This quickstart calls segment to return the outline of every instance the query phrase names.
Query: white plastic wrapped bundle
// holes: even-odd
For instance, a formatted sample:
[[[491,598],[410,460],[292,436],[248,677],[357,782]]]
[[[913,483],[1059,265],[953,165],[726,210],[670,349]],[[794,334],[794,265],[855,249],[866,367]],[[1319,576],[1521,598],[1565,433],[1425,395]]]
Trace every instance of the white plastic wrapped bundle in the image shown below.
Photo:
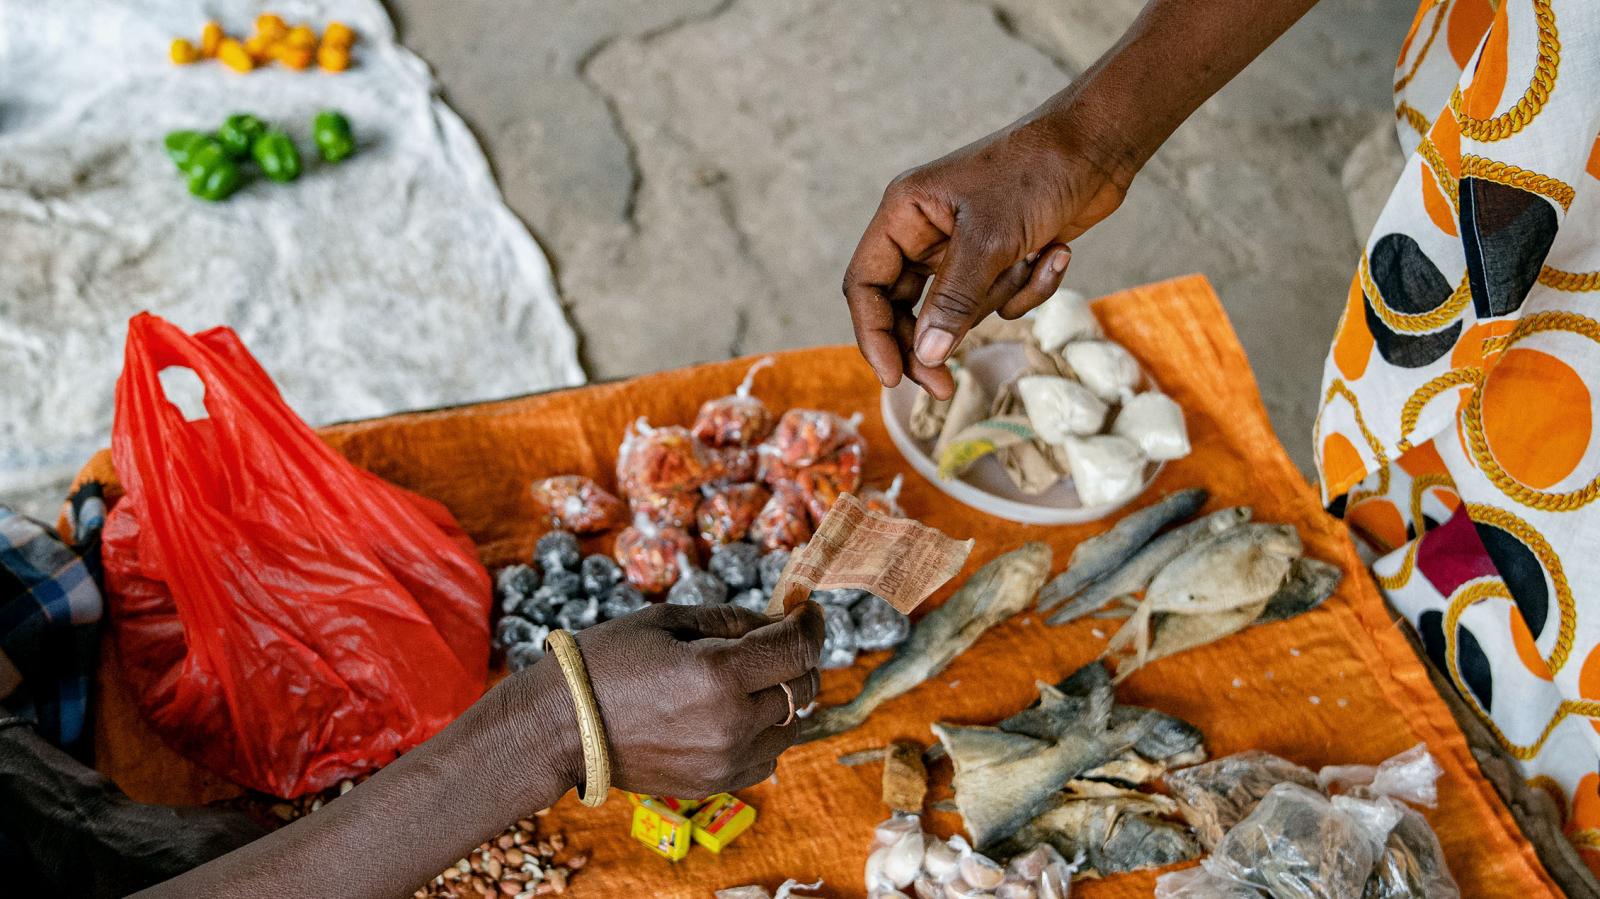
[[[1137,444],[1123,437],[1105,435],[1083,438],[1068,437],[1063,442],[1076,491],[1085,506],[1096,506],[1115,502],[1136,493],[1142,484],[1146,458]]]
[[[1069,288],[1062,287],[1035,311],[1032,318],[1032,334],[1039,345],[1045,352],[1056,352],[1071,341],[1099,338],[1101,334],[1099,324],[1085,297]]]
[[[1053,444],[1063,443],[1068,437],[1093,435],[1101,431],[1109,408],[1088,387],[1063,377],[1040,375],[1019,378],[1016,386],[1030,422],[1040,439]]]
[[[1121,402],[1132,396],[1141,379],[1141,372],[1137,361],[1121,345],[1105,340],[1085,340],[1067,344],[1061,352],[1073,372],[1101,400],[1108,403]]]
[[[1191,448],[1182,409],[1173,399],[1158,391],[1148,391],[1134,397],[1121,407],[1112,428],[1113,434],[1127,438],[1137,444],[1150,460],[1173,460],[1188,456]]]

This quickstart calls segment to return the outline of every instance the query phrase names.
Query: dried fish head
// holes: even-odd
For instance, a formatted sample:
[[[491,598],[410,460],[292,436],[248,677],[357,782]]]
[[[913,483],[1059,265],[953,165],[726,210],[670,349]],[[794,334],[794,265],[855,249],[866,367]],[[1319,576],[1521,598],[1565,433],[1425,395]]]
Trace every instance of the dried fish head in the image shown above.
[[[979,849],[986,849],[1006,839],[1038,814],[1068,781],[1130,749],[1142,733],[1143,721],[1111,725],[1113,700],[1109,686],[1094,691],[1088,698],[1085,713],[1069,724],[1055,722],[1053,736],[1042,739],[995,728],[934,724],[933,729],[954,762],[955,799],[968,831]]]
[[[1291,618],[1316,607],[1332,595],[1342,578],[1342,569],[1335,565],[1312,558],[1300,558],[1294,563],[1288,578],[1270,600],[1256,623],[1263,623]]]

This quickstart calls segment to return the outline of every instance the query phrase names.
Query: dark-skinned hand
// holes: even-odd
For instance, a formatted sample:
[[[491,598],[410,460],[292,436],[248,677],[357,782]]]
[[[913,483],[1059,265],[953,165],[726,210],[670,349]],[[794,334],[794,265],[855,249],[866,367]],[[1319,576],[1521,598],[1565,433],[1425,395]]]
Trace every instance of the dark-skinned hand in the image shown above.
[[[906,375],[936,397],[949,398],[954,382],[944,362],[967,330],[992,312],[1009,319],[1021,316],[1050,297],[1058,288],[1072,254],[1066,244],[1114,211],[1123,199],[1132,173],[1102,160],[1106,157],[1075,137],[1069,116],[1053,115],[1027,118],[936,161],[903,173],[890,183],[849,264],[843,284],[859,348],[885,386],[894,386]],[[916,308],[930,277],[932,281],[919,313]]]
[[[824,618],[819,606],[808,601],[778,622],[729,605],[695,607],[659,604],[583,631],[577,637],[601,713],[612,760],[614,785],[634,792],[695,798],[745,788],[772,776],[778,755],[795,743],[799,721],[779,726],[789,714],[789,702],[780,684],[788,683],[798,709],[810,703],[818,693],[818,665],[824,637]],[[580,751],[576,770],[583,770]]]

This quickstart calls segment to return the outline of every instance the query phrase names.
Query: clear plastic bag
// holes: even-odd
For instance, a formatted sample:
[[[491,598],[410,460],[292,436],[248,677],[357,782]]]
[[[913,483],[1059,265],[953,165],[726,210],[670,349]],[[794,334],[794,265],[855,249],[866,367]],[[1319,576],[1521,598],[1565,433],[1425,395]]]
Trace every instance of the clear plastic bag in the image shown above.
[[[712,472],[706,448],[696,440],[687,428],[676,426],[652,428],[642,416],[629,428],[620,446],[617,467],[617,482],[623,494],[631,499],[657,494],[666,494],[692,491],[708,481]]]
[[[790,878],[781,884],[776,894],[769,893],[764,887],[753,885],[724,889],[714,892],[715,899],[801,899],[805,895],[798,891],[803,890],[809,893],[819,890],[823,885],[823,881],[819,880],[810,884],[803,884],[796,880]]]
[[[765,357],[752,365],[734,394],[706,401],[701,407],[691,429],[694,436],[710,448],[751,447],[765,439],[774,429],[774,415],[766,405],[750,394],[755,373],[774,364],[773,357]]]
[[[1166,780],[1167,788],[1178,804],[1185,821],[1193,828],[1202,846],[1209,851],[1215,848],[1230,828],[1246,817],[1272,788],[1280,783],[1293,783],[1309,788],[1316,785],[1316,777],[1310,770],[1266,752],[1250,750],[1170,773]]]
[[[1335,791],[1360,796],[1383,796],[1431,808],[1437,804],[1437,780],[1444,773],[1422,742],[1415,746],[1384,761],[1377,766],[1350,765],[1344,766],[1326,766],[1317,773],[1317,786],[1325,792]]]
[[[1246,818],[1230,830],[1203,864],[1207,872],[1265,891],[1277,899],[1344,899],[1361,896],[1375,863],[1374,848],[1362,823],[1336,807],[1324,795],[1297,784],[1287,783],[1274,786]]]
[[[591,479],[576,475],[562,475],[535,481],[531,489],[537,511],[551,528],[585,534],[601,532],[621,524],[625,519],[625,508],[622,502]]]
[[[660,593],[670,588],[679,578],[678,556],[693,555],[694,545],[688,533],[677,527],[659,526],[642,516],[637,516],[633,525],[623,530],[614,544],[614,556],[629,582],[646,594]]]
[[[704,495],[699,504],[697,518],[700,537],[713,546],[737,542],[744,538],[772,495],[761,484],[745,483],[716,488],[708,487],[703,489]]]
[[[1377,800],[1390,803],[1399,810],[1399,819],[1389,831],[1379,852],[1375,868],[1367,884],[1362,899],[1405,899],[1421,896],[1431,899],[1459,899],[1461,893],[1450,874],[1437,838],[1427,821],[1416,811],[1387,799]]]
[[[1260,891],[1228,879],[1213,875],[1200,866],[1162,875],[1158,878],[1154,893],[1155,899],[1268,899]]]

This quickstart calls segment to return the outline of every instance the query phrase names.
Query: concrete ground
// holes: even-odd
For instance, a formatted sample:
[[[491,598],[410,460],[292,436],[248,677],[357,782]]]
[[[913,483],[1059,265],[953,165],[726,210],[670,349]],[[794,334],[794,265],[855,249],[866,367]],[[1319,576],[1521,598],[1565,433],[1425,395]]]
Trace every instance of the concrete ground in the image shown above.
[[[889,178],[982,135],[1027,111],[1090,64],[1132,20],[1143,0],[552,0],[534,5],[512,0],[390,0],[402,40],[434,66],[447,98],[482,139],[510,204],[550,253],[592,378],[609,378],[763,350],[851,339],[839,288],[843,267]],[[1322,357],[1343,302],[1359,246],[1353,220],[1371,222],[1398,161],[1389,88],[1394,58],[1414,7],[1389,0],[1326,0],[1177,133],[1137,182],[1122,210],[1077,244],[1067,283],[1091,295],[1195,270],[1212,278],[1249,353],[1279,435],[1307,471]]]
[[[852,339],[839,287],[845,264],[885,185],[895,174],[977,138],[1029,110],[1088,66],[1132,20],[1144,0],[549,0],[533,5],[518,0],[387,0],[403,41],[432,65],[446,97],[481,138],[507,200],[550,255],[591,378],[606,379],[766,350]],[[1321,364],[1365,230],[1387,194],[1399,161],[1389,89],[1394,59],[1413,10],[1394,0],[1326,0],[1179,131],[1135,183],[1123,209],[1077,243],[1067,284],[1092,295],[1196,270],[1211,277],[1241,335],[1281,440],[1307,472]],[[44,481],[5,500],[52,519],[67,484]]]

